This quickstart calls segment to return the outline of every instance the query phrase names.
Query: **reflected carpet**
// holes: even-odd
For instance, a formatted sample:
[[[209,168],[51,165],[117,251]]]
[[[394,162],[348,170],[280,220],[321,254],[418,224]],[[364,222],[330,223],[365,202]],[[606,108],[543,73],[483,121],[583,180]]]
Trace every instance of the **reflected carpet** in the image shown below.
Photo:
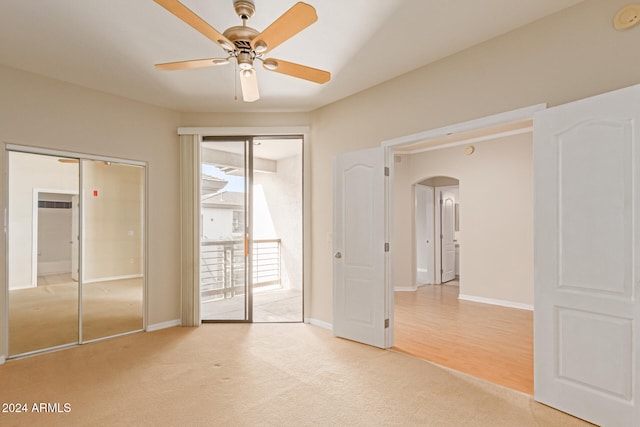
[[[28,352],[78,342],[78,282],[72,282],[32,287],[34,288],[12,290],[9,294],[9,355],[16,355]],[[142,313],[143,279],[125,279],[85,284],[83,290],[83,340],[86,341],[132,331],[143,329]]]

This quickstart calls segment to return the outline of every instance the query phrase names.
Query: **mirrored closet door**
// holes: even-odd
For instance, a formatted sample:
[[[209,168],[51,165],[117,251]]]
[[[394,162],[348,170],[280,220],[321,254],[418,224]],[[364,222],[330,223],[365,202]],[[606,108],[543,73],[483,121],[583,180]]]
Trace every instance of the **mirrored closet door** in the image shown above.
[[[7,277],[9,356],[13,357],[90,341],[143,329],[145,181],[144,165],[115,162],[111,160],[84,159],[10,150],[7,154],[8,185],[7,204]]]

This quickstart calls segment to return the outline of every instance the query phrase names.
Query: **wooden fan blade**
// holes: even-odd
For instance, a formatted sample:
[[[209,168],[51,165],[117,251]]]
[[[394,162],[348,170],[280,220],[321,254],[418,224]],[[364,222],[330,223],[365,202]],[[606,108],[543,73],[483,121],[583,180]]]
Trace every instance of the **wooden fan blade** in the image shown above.
[[[329,72],[306,66],[277,59],[270,58],[264,60],[263,65],[265,69],[314,82],[321,84],[328,82],[332,76]]]
[[[317,21],[317,15],[315,10],[312,6],[302,2],[298,2],[251,41],[252,48],[260,53],[266,53]]]
[[[229,63],[228,59],[224,58],[206,58],[208,59],[191,60],[167,63],[155,64],[155,67],[162,70],[178,70],[198,68],[214,66],[227,64]]]
[[[253,102],[259,99],[259,95],[257,77],[257,73],[253,70],[240,70],[240,77],[241,87],[243,95],[243,100],[246,102]]]
[[[201,18],[177,0],[153,0],[162,6],[177,17],[208,38],[227,50],[233,50],[235,45],[223,35]]]

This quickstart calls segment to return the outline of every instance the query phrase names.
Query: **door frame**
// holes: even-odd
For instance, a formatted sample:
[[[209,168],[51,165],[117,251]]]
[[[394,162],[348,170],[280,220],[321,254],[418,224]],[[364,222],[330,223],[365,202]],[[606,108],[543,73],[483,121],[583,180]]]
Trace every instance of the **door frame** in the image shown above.
[[[390,166],[390,174],[388,183],[387,196],[388,203],[393,203],[394,156],[398,154],[413,154],[426,151],[437,150],[476,143],[493,139],[532,132],[533,126],[520,127],[516,129],[500,129],[500,126],[532,120],[536,112],[547,109],[547,103],[542,103],[484,117],[429,130],[382,141],[381,146],[387,148],[387,162]],[[454,138],[456,134],[471,133],[496,126],[497,130],[490,134],[459,139]],[[388,240],[393,242],[393,210],[386,206],[389,212],[387,219]],[[419,148],[420,143],[436,139],[441,139],[439,144],[431,144]],[[389,275],[388,288],[394,289],[393,277]],[[394,308],[392,304],[389,308],[389,318],[394,319]],[[389,263],[393,267],[393,249],[389,254]],[[440,277],[436,268],[436,282],[440,282]],[[400,151],[395,150],[404,147],[410,148]],[[436,258],[439,251],[436,247]]]
[[[33,191],[33,204],[32,237],[32,276],[31,281],[33,287],[37,286],[38,261],[37,257],[38,249],[38,236],[39,216],[38,205],[40,193],[61,194],[79,196],[79,192],[70,190],[68,191],[56,189],[34,188]],[[72,266],[73,264],[73,258],[72,260]]]
[[[305,317],[305,314],[309,312],[309,302],[305,296],[310,294],[311,272],[309,267],[311,263],[311,218],[306,213],[311,211],[311,193],[310,134],[310,126],[286,126],[260,127],[242,126],[240,127],[179,127],[177,132],[180,137],[190,137],[200,145],[204,136],[219,137],[243,137],[250,136],[254,137],[285,136],[301,136],[303,140],[302,151],[303,162],[302,167],[302,221],[303,227],[302,234],[303,246],[302,269],[303,319],[305,323],[315,324],[319,326],[326,327],[324,322]],[[183,276],[183,287],[189,287],[183,290],[182,306],[184,326],[184,313],[193,314],[197,309],[197,324],[201,324],[200,303],[199,288],[200,290],[199,275],[194,275],[185,283]],[[194,216],[194,220],[200,221],[200,204],[198,199],[195,209],[198,213]],[[192,250],[199,254],[199,238],[193,245]],[[185,293],[189,294],[190,298],[184,298]],[[195,229],[200,230],[198,225]],[[194,316],[187,316],[191,319]],[[199,194],[199,185],[197,193]]]

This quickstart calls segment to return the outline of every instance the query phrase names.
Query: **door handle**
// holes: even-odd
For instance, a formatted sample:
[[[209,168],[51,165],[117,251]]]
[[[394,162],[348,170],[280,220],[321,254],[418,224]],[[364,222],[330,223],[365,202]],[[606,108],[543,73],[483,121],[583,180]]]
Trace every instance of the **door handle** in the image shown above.
[[[342,256],[341,252],[336,252],[334,256],[337,259],[341,259],[342,257]]]

